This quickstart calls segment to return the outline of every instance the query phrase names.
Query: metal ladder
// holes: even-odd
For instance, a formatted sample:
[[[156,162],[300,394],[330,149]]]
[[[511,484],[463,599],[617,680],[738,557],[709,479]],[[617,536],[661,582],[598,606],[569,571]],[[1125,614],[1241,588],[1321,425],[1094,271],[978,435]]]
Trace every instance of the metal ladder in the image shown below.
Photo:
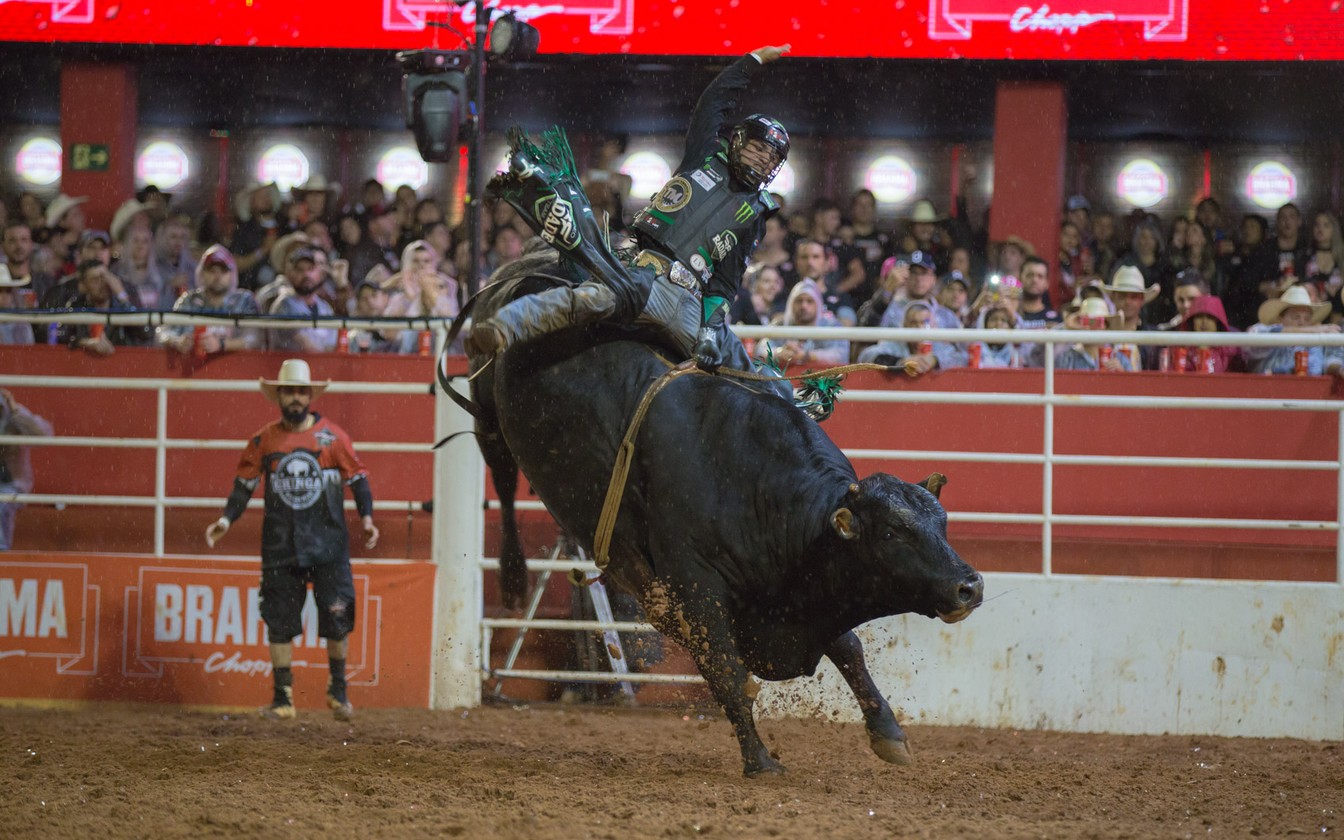
[[[597,619],[604,623],[614,623],[614,616],[605,586],[600,579],[600,573],[595,571],[581,572],[574,569],[574,584],[588,587]],[[620,675],[629,674],[625,655],[618,632],[609,629],[602,632],[604,650],[613,673]],[[562,533],[557,536],[556,544],[548,559],[553,562],[563,559],[574,559],[586,563],[588,559],[581,546],[572,545],[568,536]],[[525,612],[524,620],[529,621],[534,619],[552,575],[552,569],[546,569],[541,573],[529,599]],[[520,654],[528,629],[520,627],[507,655],[502,670],[511,670]],[[623,695],[628,702],[633,702],[636,697],[632,682],[623,680],[618,682]],[[494,699],[502,698],[504,678],[499,678],[492,692]]]

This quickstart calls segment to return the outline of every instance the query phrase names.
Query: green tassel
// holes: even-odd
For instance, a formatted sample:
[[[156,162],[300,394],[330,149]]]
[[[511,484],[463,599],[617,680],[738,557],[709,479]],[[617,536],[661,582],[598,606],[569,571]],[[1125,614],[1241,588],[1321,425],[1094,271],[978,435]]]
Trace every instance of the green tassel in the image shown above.
[[[843,376],[825,375],[815,375],[803,380],[795,396],[795,404],[815,420],[821,422],[830,417],[833,412],[839,397],[844,388],[842,384]]]

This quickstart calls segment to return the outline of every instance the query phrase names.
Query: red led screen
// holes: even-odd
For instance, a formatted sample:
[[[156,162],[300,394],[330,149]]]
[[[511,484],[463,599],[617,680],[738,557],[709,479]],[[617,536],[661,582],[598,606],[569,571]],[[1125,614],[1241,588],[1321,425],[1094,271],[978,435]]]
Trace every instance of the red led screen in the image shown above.
[[[1344,58],[1344,16],[1341,0],[913,0],[547,0],[526,4],[496,3],[516,10],[541,30],[543,53],[628,53],[646,55],[735,55],[764,44],[792,43],[796,56],[914,58],[1283,60]],[[465,32],[472,28],[472,11],[434,0],[65,0],[8,0],[0,3],[0,40],[240,46],[403,49],[427,46],[456,47],[456,37],[445,30],[425,28],[425,21],[449,22]]]

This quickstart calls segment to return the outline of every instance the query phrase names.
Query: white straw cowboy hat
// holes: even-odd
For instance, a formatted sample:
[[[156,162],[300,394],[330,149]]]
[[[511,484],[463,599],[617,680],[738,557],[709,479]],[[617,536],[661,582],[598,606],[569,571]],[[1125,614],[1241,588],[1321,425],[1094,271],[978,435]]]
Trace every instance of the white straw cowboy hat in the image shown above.
[[[328,182],[322,174],[318,173],[311,175],[305,183],[291,187],[291,193],[300,195],[311,192],[326,192],[335,197],[341,194],[342,188],[340,184],[335,182]]]
[[[151,206],[136,199],[132,198],[120,205],[114,214],[109,230],[113,242],[121,242],[126,231],[133,219],[141,213],[147,213]]]
[[[55,228],[69,210],[88,201],[89,196],[74,197],[61,193],[46,208],[44,220],[48,228]]]
[[[914,205],[908,220],[915,223],[935,223],[943,220],[945,217],[937,213],[931,201],[924,199],[920,199]]]
[[[263,190],[271,191],[274,205],[278,210],[281,198],[279,189],[275,182],[265,183],[254,182],[238,193],[235,198],[234,211],[240,222],[249,222],[252,216],[251,205],[251,198],[253,194]]]
[[[1104,284],[1100,287],[1108,293],[1138,293],[1144,295],[1144,304],[1148,303],[1157,297],[1160,292],[1160,285],[1154,284],[1145,288],[1142,272],[1135,266],[1122,266],[1114,274],[1111,285]]]
[[[1123,316],[1116,314],[1112,314],[1110,306],[1105,299],[1098,297],[1083,298],[1079,303],[1078,308],[1066,315],[1063,323],[1068,330],[1080,330],[1085,328],[1084,320],[1104,319],[1106,329],[1116,330],[1122,328]]]
[[[285,270],[289,253],[300,246],[312,246],[311,237],[300,231],[281,236],[272,246],[269,253],[269,263],[272,269],[278,274],[283,274]]]
[[[17,288],[29,285],[31,278],[27,277],[17,280],[13,278],[7,264],[0,264],[0,288]]]
[[[1259,322],[1266,325],[1279,323],[1286,309],[1297,307],[1306,307],[1312,310],[1312,323],[1320,324],[1327,318],[1331,310],[1331,304],[1327,302],[1313,303],[1307,290],[1302,285],[1294,285],[1285,290],[1279,298],[1268,300],[1261,304],[1257,313]]]
[[[329,380],[319,383],[313,383],[309,366],[306,361],[299,359],[290,359],[283,362],[276,380],[259,379],[261,390],[266,397],[273,402],[278,402],[278,388],[283,387],[307,387],[311,389],[311,398],[316,399],[331,384]]]

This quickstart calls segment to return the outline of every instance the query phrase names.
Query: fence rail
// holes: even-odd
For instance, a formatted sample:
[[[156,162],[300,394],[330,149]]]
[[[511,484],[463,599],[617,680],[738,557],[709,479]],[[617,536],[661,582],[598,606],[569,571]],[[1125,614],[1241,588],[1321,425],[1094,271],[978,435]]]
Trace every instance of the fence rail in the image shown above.
[[[873,460],[909,460],[1039,465],[1042,469],[1041,514],[959,510],[948,515],[951,522],[1023,524],[1041,527],[1042,546],[1041,575],[1052,576],[1052,534],[1055,525],[1107,527],[1126,526],[1328,532],[1339,534],[1344,508],[1344,402],[1336,400],[1233,399],[1057,393],[1053,354],[1045,353],[1041,393],[898,391],[846,391],[847,402],[884,404],[1008,405],[1041,408],[1044,414],[1040,452],[964,452],[861,448],[843,450],[849,458]],[[1336,472],[1337,504],[1335,521],[1076,515],[1055,513],[1053,477],[1055,466],[1121,466],[1181,469],[1235,469]],[[1333,460],[1255,459],[1060,454],[1054,451],[1055,410],[1076,407],[1170,410],[1326,412],[1338,417],[1338,457]],[[157,393],[157,419],[154,437],[61,436],[45,438],[0,435],[0,445],[150,449],[156,455],[156,482],[153,496],[14,494],[0,499],[34,503],[153,508],[155,512],[154,554],[163,556],[165,511],[170,508],[205,508],[219,506],[219,499],[166,496],[164,481],[166,456],[169,451],[235,449],[236,440],[169,438],[166,419],[168,393],[189,391],[247,392],[257,388],[255,381],[32,376],[0,374],[0,387],[143,390]],[[1344,347],[1344,334],[1227,334],[1142,332],[939,330],[740,327],[742,337],[837,338],[860,341],[895,340],[976,341],[1059,344],[1127,343],[1141,345],[1217,346],[1307,346]],[[489,667],[489,642],[494,632],[526,629],[647,631],[653,628],[639,622],[617,622],[486,618],[482,613],[476,617],[478,671],[487,676],[561,681],[702,682],[698,675],[608,674]],[[427,383],[334,382],[330,393],[428,395]],[[361,444],[362,450],[429,454],[430,441],[380,441]],[[48,320],[95,323],[145,323],[145,314],[106,316],[64,314]],[[545,571],[593,570],[592,563],[569,560],[532,560],[529,568]],[[246,326],[313,327],[312,320],[228,319]],[[484,571],[498,569],[498,560],[478,555],[472,561],[478,592]],[[156,323],[200,324],[202,318],[155,312]],[[1336,537],[1336,585],[1344,585],[1344,539]],[[375,509],[397,511],[414,509],[419,502],[382,500]],[[515,503],[519,510],[544,510],[542,503],[525,499]],[[333,319],[331,324],[365,326],[359,319]],[[23,319],[0,311],[0,321]],[[442,322],[423,321],[426,327],[442,329]]]

